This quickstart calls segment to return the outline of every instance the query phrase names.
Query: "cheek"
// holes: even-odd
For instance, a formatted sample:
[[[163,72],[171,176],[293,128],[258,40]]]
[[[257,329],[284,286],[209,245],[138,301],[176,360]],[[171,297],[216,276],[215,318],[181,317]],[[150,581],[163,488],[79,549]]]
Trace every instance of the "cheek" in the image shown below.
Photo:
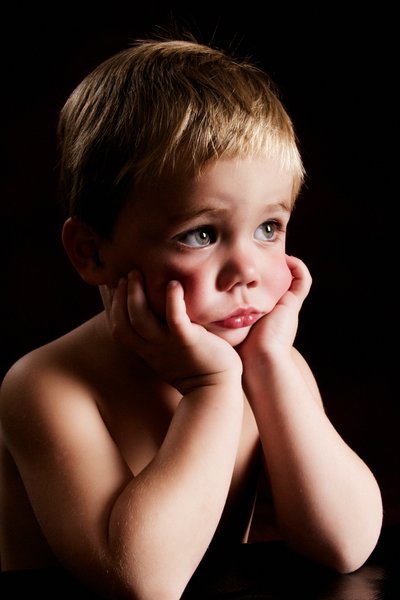
[[[165,317],[165,292],[167,284],[170,279],[163,277],[156,277],[149,275],[145,277],[145,290],[147,301],[151,310],[155,313],[158,317],[163,318]]]
[[[292,275],[285,258],[282,260],[276,261],[276,262],[265,276],[266,284],[270,291],[271,295],[273,295],[276,302],[287,290],[288,290],[291,284],[292,280]]]
[[[197,312],[200,299],[205,297],[205,284],[203,275],[199,275],[197,271],[191,271],[187,272],[181,269],[168,268],[160,273],[148,273],[145,281],[146,293],[150,308],[161,318],[165,318],[165,292],[168,282],[172,280],[176,280],[180,282],[183,287],[186,305],[186,310],[191,318]]]

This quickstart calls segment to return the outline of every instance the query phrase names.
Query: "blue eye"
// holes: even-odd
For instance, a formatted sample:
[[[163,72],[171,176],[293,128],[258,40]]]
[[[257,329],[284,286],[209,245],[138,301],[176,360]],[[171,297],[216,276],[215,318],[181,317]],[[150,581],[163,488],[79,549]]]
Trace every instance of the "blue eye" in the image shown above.
[[[255,239],[262,241],[274,241],[278,232],[282,230],[281,224],[276,221],[266,221],[259,226],[256,230],[254,235]]]
[[[194,248],[199,248],[206,247],[216,242],[216,235],[214,231],[211,227],[199,227],[199,228],[188,231],[179,238],[179,242],[187,246]]]

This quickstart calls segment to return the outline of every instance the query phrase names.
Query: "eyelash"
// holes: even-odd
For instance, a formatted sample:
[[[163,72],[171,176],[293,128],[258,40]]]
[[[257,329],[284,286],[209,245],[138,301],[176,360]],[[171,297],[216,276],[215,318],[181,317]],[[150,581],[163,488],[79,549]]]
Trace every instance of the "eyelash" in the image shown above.
[[[260,224],[256,231],[261,227],[269,226],[273,225],[273,231],[274,237],[273,235],[273,240],[265,240],[268,241],[275,241],[276,236],[280,233],[284,231],[284,223],[279,220],[277,220],[271,219]]]
[[[177,238],[179,242],[185,246],[194,247],[186,242],[190,236],[193,237],[197,234],[201,233],[205,233],[210,239],[209,243],[205,245],[200,244],[195,248],[202,248],[207,247],[215,242],[217,239],[215,228],[211,226],[201,226],[190,230],[182,234]]]
[[[208,247],[216,242],[218,236],[214,227],[205,225],[189,230],[177,237],[179,243],[187,247],[195,248],[195,249]],[[273,242],[278,234],[285,230],[284,224],[279,220],[272,219],[262,223],[257,227],[256,232],[260,227],[273,226],[273,239],[269,240],[270,239],[260,240],[267,242]],[[204,232],[209,239],[207,243],[203,245],[201,243],[195,247],[187,242],[189,235],[193,237]]]

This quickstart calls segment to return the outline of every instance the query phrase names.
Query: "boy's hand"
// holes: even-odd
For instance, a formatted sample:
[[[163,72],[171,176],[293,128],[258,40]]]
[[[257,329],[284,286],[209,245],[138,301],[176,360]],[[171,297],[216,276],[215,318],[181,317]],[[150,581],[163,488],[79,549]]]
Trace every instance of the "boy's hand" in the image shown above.
[[[121,279],[117,287],[109,292],[109,301],[105,303],[113,337],[126,348],[133,350],[164,380],[184,394],[195,387],[218,384],[232,377],[233,371],[240,375],[242,370],[241,362],[237,353],[229,344],[200,325],[191,322],[186,311],[183,288],[177,280],[169,282],[166,292],[166,318],[164,323],[155,315],[148,305],[140,273],[132,270],[127,279]]]
[[[298,315],[304,300],[308,294],[312,280],[307,267],[300,259],[292,256],[287,256],[287,263],[292,274],[292,280],[289,288],[276,304],[274,308],[254,325],[245,340],[237,349],[244,363],[249,360],[253,360],[256,355],[274,352],[274,350],[290,350],[296,336],[298,324]]]

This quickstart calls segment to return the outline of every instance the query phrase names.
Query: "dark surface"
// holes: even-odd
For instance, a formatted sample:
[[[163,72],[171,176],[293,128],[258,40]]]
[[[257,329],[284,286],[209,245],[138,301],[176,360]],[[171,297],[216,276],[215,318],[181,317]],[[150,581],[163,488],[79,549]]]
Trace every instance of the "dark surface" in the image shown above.
[[[400,600],[400,554],[399,550],[400,528],[392,527],[384,531],[375,550],[365,565],[354,573],[341,575],[303,559],[290,551],[280,542],[255,543],[232,549],[231,554],[210,556],[201,564],[183,596],[185,600],[219,599],[228,598],[278,600]]]
[[[182,600],[221,600],[225,599],[260,600],[353,600],[400,600],[400,527],[388,527],[383,531],[377,547],[363,567],[351,574],[340,575],[304,560],[291,552],[280,542],[256,543],[235,547],[206,555],[182,596]],[[30,571],[0,573],[0,593],[2,600],[14,598],[37,597],[43,600],[51,599],[98,600],[95,596],[60,569]]]

